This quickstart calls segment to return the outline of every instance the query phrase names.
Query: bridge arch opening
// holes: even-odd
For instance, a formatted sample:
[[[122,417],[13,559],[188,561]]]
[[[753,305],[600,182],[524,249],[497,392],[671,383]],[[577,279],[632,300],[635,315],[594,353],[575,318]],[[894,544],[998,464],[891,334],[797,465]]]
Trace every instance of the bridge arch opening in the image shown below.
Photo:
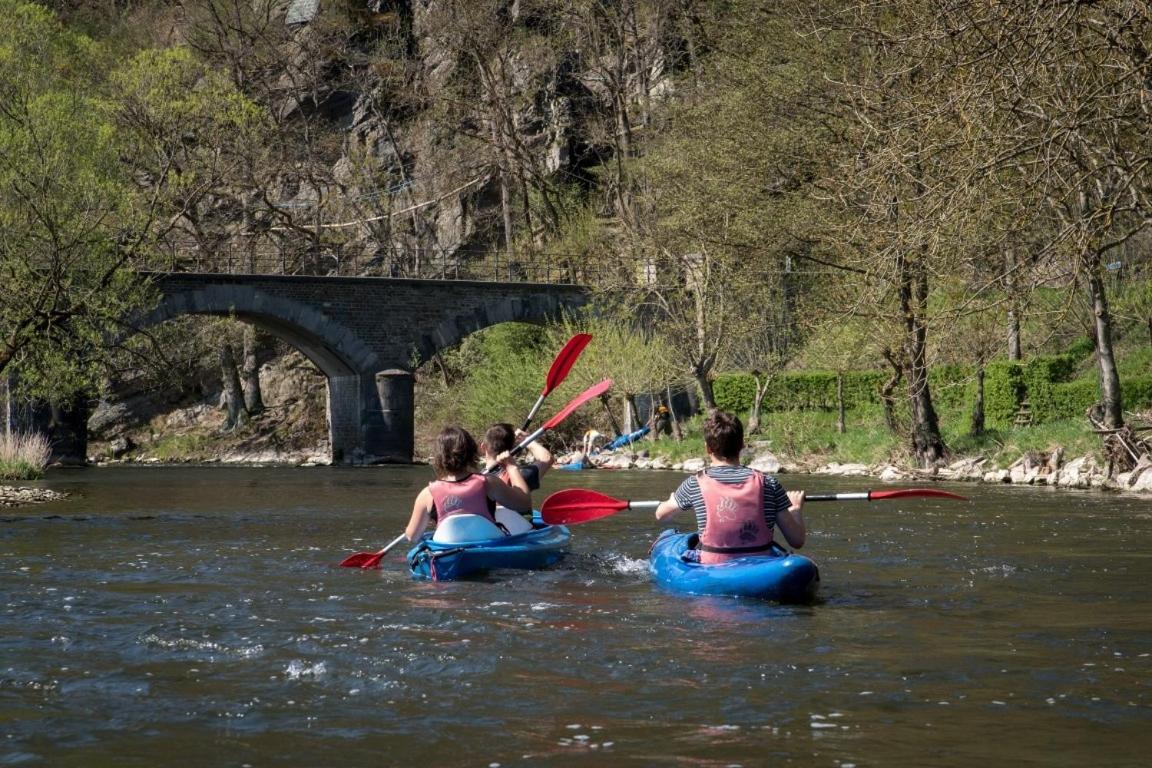
[[[397,425],[385,424],[375,374],[384,367],[373,352],[350,330],[313,307],[255,289],[208,285],[194,292],[164,297],[153,311],[135,324],[139,330],[181,317],[200,316],[227,318],[251,325],[281,340],[304,356],[324,375],[326,384],[329,460],[334,463],[361,463],[385,461],[406,462],[411,461],[411,450],[402,444],[398,449],[379,453],[369,453],[364,446],[381,445],[380,433]]]

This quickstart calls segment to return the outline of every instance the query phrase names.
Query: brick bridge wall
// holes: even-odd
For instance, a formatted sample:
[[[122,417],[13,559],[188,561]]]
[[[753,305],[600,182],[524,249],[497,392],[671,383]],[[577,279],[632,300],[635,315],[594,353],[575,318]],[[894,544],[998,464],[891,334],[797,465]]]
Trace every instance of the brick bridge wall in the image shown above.
[[[229,316],[258,326],[292,344],[320,368],[328,380],[328,415],[333,461],[345,463],[410,462],[413,454],[413,368],[477,330],[506,321],[540,322],[586,302],[586,289],[569,285],[399,279],[173,273],[154,273],[150,276],[162,297],[155,309],[136,324],[141,328],[187,314]]]

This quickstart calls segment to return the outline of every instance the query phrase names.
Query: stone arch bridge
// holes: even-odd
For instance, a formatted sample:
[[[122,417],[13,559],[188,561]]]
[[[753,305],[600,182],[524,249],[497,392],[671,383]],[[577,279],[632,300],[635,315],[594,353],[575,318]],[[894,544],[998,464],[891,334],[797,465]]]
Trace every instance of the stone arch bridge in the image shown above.
[[[454,345],[466,336],[485,327],[509,321],[541,322],[586,302],[586,289],[572,285],[389,278],[179,273],[146,273],[162,296],[156,308],[136,324],[140,329],[185,315],[227,316],[253,324],[285,340],[307,356],[327,377],[329,430],[332,461],[340,463],[411,462],[413,454],[413,369],[440,350]]]

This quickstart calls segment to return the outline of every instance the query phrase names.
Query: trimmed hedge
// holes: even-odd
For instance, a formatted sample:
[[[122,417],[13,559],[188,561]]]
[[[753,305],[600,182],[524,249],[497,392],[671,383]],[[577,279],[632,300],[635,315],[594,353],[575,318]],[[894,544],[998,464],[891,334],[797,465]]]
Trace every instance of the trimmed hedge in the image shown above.
[[[764,412],[794,410],[834,410],[837,405],[837,373],[823,371],[803,371],[778,374],[770,384],[761,408]],[[742,414],[751,410],[755,394],[755,381],[750,374],[723,374],[714,379],[713,388],[717,406],[722,410]],[[850,371],[844,373],[843,392],[846,410],[878,402],[878,390],[884,379],[883,373],[868,371]]]
[[[1070,382],[1075,372],[1076,362],[1070,355],[1056,355],[1031,358],[1023,367],[1024,393],[1032,413],[1033,422],[1040,423],[1055,420],[1066,417],[1062,402],[1062,395],[1057,394],[1056,389],[1058,385]]]
[[[1052,385],[1050,410],[1046,415],[1045,420],[1068,418],[1082,418],[1088,408],[1100,400],[1099,384],[1095,378],[1083,378],[1074,381]],[[1121,381],[1121,392],[1125,410],[1141,409],[1152,407],[1152,376],[1126,378]]]
[[[1034,424],[1081,416],[1099,397],[1095,376],[1072,380],[1076,370],[1076,358],[1072,355],[1035,357],[1024,364],[1000,360],[989,363],[985,369],[985,419],[990,428],[1011,428],[1023,404],[1027,401]],[[828,411],[836,409],[836,372],[804,371],[778,374],[770,384],[762,406],[764,412],[795,410]],[[974,369],[970,366],[950,365],[930,369],[929,380],[934,404],[940,411],[967,408],[974,402],[976,389]],[[746,415],[754,402],[755,382],[750,374],[731,373],[718,376],[713,385],[719,409]],[[849,410],[879,404],[879,390],[886,378],[885,371],[850,371],[844,373],[844,407]],[[1122,381],[1124,404],[1129,409],[1152,406],[1152,377],[1128,377]]]
[[[713,386],[713,392],[717,407],[721,410],[737,414],[745,414],[751,409],[755,396],[755,380],[750,374],[721,374],[714,379]]]
[[[1016,414],[1024,397],[1025,389],[1022,366],[1016,362],[1004,361],[993,361],[985,366],[985,398],[984,405],[986,426],[994,429],[1012,426]]]
[[[953,365],[943,365],[929,369],[929,385],[934,406],[938,411],[969,406],[973,403],[976,395],[975,372],[973,366]]]

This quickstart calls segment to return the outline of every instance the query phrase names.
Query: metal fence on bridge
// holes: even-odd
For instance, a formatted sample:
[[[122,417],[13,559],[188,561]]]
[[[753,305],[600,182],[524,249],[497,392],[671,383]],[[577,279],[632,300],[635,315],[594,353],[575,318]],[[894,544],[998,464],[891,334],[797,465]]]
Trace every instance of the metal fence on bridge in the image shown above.
[[[567,285],[586,285],[602,282],[613,271],[579,258],[552,254],[520,253],[512,255],[494,250],[474,251],[434,252],[424,249],[410,249],[402,251],[349,252],[339,246],[323,244],[285,245],[265,244],[239,245],[229,243],[205,246],[194,243],[170,243],[150,261],[146,268],[153,271],[208,273],[240,275],[299,275],[340,277],[371,277],[537,283]]]

